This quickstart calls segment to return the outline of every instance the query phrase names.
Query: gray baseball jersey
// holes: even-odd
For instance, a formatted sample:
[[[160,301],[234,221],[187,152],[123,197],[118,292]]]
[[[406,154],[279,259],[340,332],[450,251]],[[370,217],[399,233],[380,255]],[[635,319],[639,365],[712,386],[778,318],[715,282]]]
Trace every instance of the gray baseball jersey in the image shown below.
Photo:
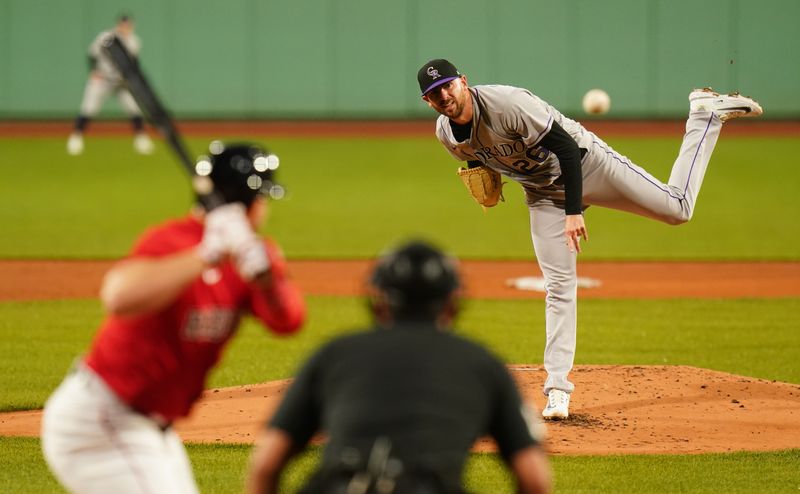
[[[124,111],[130,116],[136,117],[142,114],[130,92],[124,87],[122,78],[111,60],[102,49],[102,43],[106,38],[115,34],[115,30],[106,30],[97,35],[89,47],[89,55],[97,61],[93,72],[87,80],[85,87],[80,109],[80,114],[86,117],[93,117],[99,112],[103,104],[112,93],[116,95]],[[122,43],[133,56],[138,56],[141,46],[139,39],[133,32],[126,36],[120,36]]]
[[[500,85],[481,85],[471,87],[474,104],[473,130],[470,139],[464,142],[458,142],[446,116],[440,114],[436,130],[437,137],[454,157],[462,161],[476,160],[517,182],[528,192],[549,190],[553,199],[563,202],[564,194],[560,187],[550,187],[561,174],[558,158],[546,148],[539,146],[539,142],[550,130],[555,120],[583,149],[591,146],[591,135],[577,122],[566,117],[553,107],[526,89]],[[530,204],[532,195],[528,194]]]
[[[474,112],[470,137],[461,143],[455,138],[448,117],[441,115],[437,122],[436,135],[451,155],[462,161],[476,160],[517,182],[524,188],[530,215],[531,235],[536,256],[545,279],[546,297],[546,338],[544,365],[548,375],[543,390],[560,389],[571,393],[575,386],[567,379],[575,356],[577,321],[577,288],[576,255],[567,248],[565,233],[564,190],[558,179],[561,174],[560,163],[554,153],[539,144],[557,122],[585,151],[581,160],[582,206],[596,205],[627,211],[671,224],[683,223],[691,218],[706,169],[722,126],[720,119],[709,111],[690,112],[686,125],[686,132],[668,182],[663,183],[626,157],[618,153],[594,134],[564,115],[526,89],[496,85],[481,85],[470,88]]]
[[[98,34],[89,46],[89,55],[97,61],[95,69],[102,77],[116,82],[121,81],[121,76],[111,60],[102,49],[102,44],[104,40],[117,33],[113,30],[107,30]],[[140,51],[141,45],[139,38],[133,33],[127,36],[118,36],[125,47],[134,57],[138,57]]]

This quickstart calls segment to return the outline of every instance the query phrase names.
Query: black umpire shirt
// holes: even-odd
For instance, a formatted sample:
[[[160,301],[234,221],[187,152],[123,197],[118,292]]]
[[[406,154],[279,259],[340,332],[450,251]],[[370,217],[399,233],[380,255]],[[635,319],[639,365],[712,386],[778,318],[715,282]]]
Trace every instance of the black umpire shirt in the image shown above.
[[[462,471],[467,455],[476,438],[486,434],[494,437],[504,458],[536,443],[526,419],[516,386],[502,362],[478,345],[455,335],[425,324],[401,324],[388,329],[376,329],[339,338],[319,349],[302,368],[269,425],[287,432],[298,446],[305,445],[316,431],[323,430],[329,435],[320,471],[335,471],[353,460],[355,450],[364,463],[377,437],[388,437],[391,442],[391,457],[402,460],[405,473],[421,472],[435,476],[446,492],[460,492]]]

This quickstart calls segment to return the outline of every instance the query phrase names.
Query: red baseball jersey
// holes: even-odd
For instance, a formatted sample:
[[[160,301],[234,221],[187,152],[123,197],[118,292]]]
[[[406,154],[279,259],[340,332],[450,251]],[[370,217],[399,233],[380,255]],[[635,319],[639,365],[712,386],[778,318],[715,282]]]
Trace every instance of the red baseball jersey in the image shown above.
[[[225,345],[234,334],[244,311],[252,313],[274,332],[285,334],[295,332],[305,320],[305,305],[299,290],[287,279],[285,263],[276,245],[265,240],[272,266],[273,283],[267,291],[242,280],[231,261],[226,261],[206,271],[186,288],[171,305],[157,312],[130,317],[108,316],[101,325],[85,361],[116,393],[123,401],[142,413],[159,417],[169,422],[188,413],[192,405],[203,391],[208,373],[218,361]],[[148,231],[139,240],[129,257],[158,257],[180,252],[198,245],[203,237],[203,224],[190,216],[182,219],[167,222]]]

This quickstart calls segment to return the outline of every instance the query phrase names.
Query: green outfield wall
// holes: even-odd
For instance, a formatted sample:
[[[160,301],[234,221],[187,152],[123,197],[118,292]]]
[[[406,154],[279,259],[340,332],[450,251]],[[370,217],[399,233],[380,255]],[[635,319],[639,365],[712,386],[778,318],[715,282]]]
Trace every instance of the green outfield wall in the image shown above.
[[[473,84],[500,83],[526,86],[567,113],[579,115],[581,94],[593,87],[605,88],[613,98],[612,117],[678,117],[686,114],[686,96],[692,87],[710,85],[723,91],[738,88],[760,100],[770,118],[800,118],[800,0],[791,0],[164,0],[0,0],[0,118],[69,118],[77,112],[87,72],[86,49],[97,32],[111,25],[122,10],[133,14],[143,43],[142,64],[173,112],[183,118],[417,118],[431,115],[419,98],[414,73],[428,58],[445,57],[457,64]],[[111,103],[102,115],[118,116],[119,108]]]

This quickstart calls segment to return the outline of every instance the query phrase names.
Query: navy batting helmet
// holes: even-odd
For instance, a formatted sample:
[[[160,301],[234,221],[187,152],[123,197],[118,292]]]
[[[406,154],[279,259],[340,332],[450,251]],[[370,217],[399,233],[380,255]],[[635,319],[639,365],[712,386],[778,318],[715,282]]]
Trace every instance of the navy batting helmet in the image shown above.
[[[412,241],[389,252],[380,258],[370,278],[370,283],[374,289],[383,295],[390,311],[394,316],[411,316],[436,317],[444,304],[461,285],[455,261],[430,244],[422,241]]]
[[[266,195],[273,199],[280,199],[284,193],[283,189],[275,180],[275,172],[280,163],[278,157],[262,147],[253,143],[234,143],[228,144],[217,141],[213,141],[209,147],[210,155],[201,157],[196,164],[197,175],[209,177],[213,183],[214,189],[223,199],[225,203],[240,202],[248,206],[260,195]]]

